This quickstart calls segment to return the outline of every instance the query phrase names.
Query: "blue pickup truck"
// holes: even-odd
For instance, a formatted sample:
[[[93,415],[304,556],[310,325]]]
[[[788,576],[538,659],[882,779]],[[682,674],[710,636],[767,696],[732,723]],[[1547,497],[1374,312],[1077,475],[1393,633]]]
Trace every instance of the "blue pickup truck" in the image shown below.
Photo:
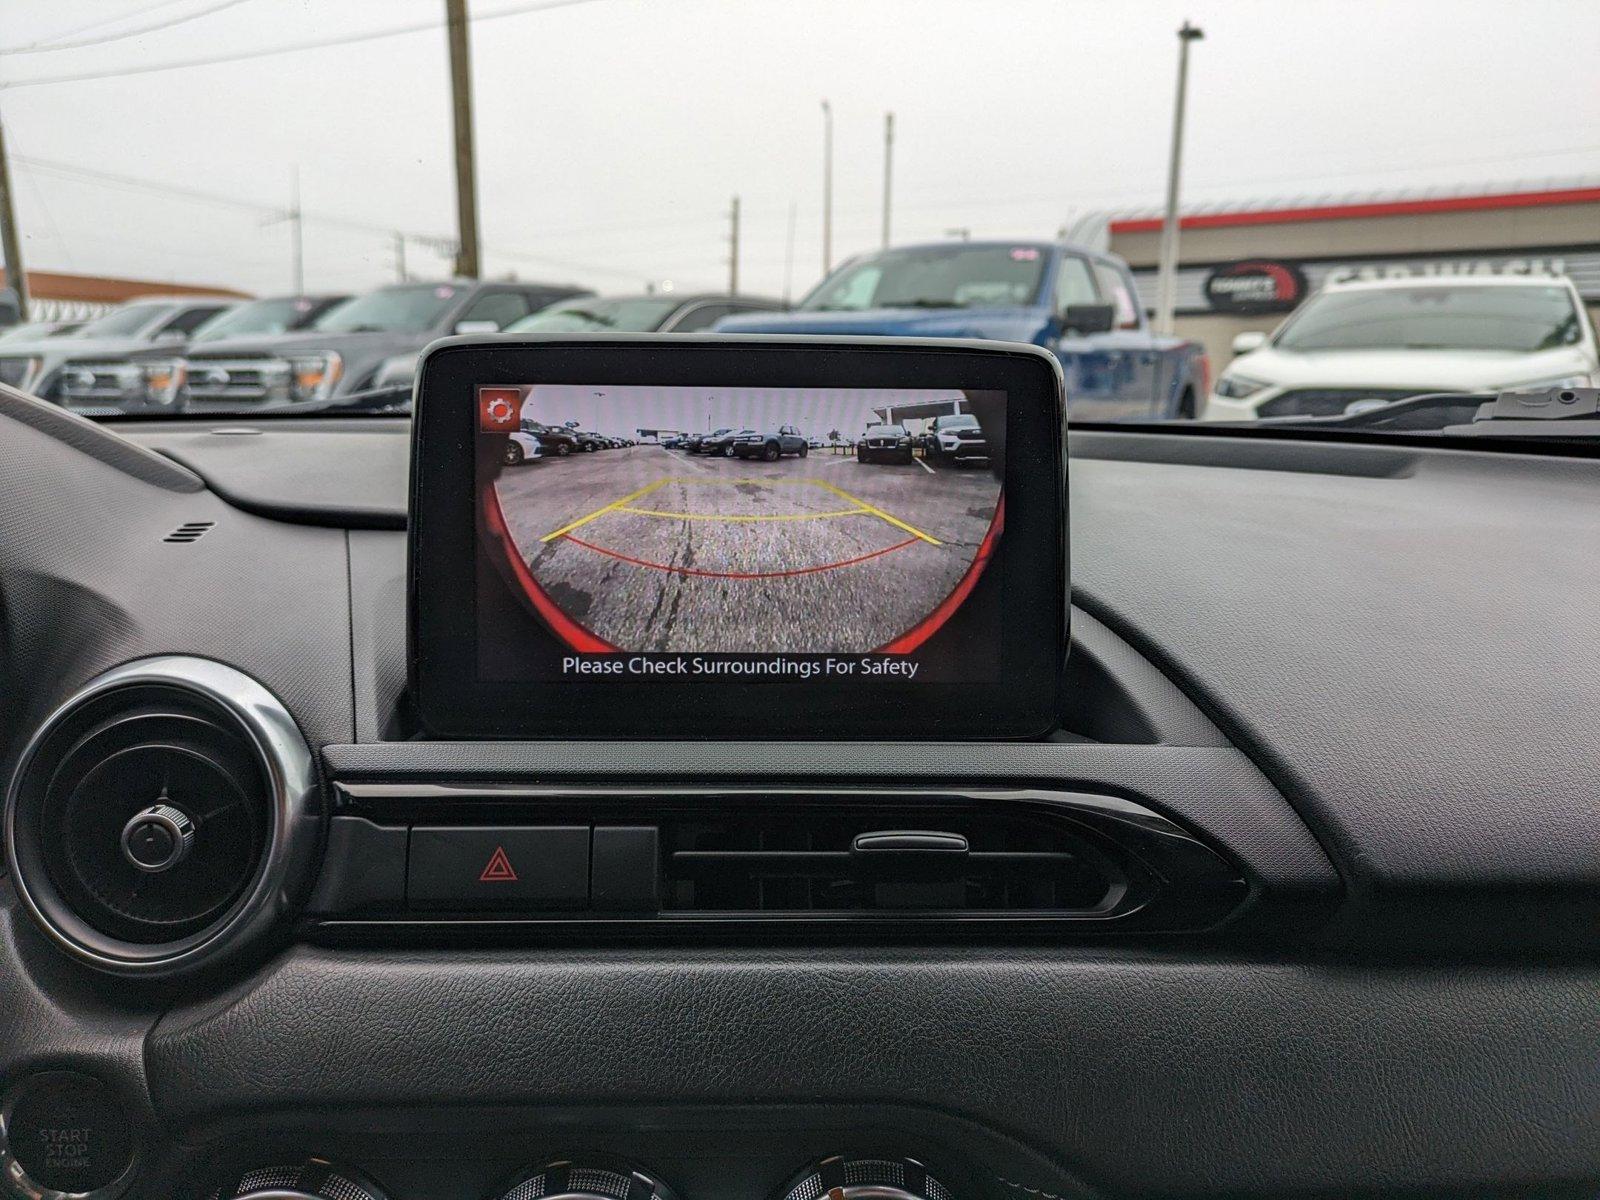
[[[1199,343],[1154,335],[1148,328],[1127,264],[1114,256],[1063,243],[963,241],[905,246],[859,256],[838,267],[792,311],[725,318],[715,326],[718,332],[951,337],[1027,342],[1050,348],[1063,363],[1071,414],[1081,420],[1129,420],[1195,417],[1208,392],[1209,364]]]

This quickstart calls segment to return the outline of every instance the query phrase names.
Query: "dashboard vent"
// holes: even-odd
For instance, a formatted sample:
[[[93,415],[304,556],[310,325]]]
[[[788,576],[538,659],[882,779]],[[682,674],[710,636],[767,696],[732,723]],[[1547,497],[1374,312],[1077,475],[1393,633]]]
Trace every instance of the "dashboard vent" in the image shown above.
[[[311,758],[287,714],[259,684],[218,662],[168,657],[118,667],[81,691],[48,720],[26,748],[4,811],[7,851],[18,888],[34,918],[68,951],[102,968],[158,974],[207,959],[265,927],[288,891],[300,888],[319,834]]]
[[[943,805],[933,810],[822,806],[675,821],[664,828],[665,909],[680,912],[821,914],[859,912],[1067,913],[1090,914],[1113,910],[1128,890],[1126,873],[1087,833],[1072,823],[1029,812],[981,811]]]
[[[205,521],[184,523],[161,540],[167,543],[185,544],[195,542],[209,530],[214,527],[215,522]]]

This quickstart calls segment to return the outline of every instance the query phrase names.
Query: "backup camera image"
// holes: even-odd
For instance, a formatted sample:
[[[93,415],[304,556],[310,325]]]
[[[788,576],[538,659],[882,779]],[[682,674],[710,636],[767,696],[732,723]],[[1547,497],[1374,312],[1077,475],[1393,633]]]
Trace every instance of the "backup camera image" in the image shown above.
[[[479,436],[492,451],[479,454],[483,547],[523,601],[564,647],[579,654],[800,655],[911,655],[957,614],[988,566],[1003,524],[1004,393],[953,389],[820,389],[536,385],[479,389]]]

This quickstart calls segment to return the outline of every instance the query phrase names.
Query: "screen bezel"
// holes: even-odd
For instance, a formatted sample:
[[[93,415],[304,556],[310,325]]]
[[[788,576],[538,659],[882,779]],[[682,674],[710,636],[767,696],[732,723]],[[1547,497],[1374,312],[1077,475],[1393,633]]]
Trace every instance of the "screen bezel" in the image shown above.
[[[414,406],[408,575],[408,690],[425,734],[450,737],[771,740],[1014,740],[1042,737],[1056,727],[1068,635],[1065,412],[1059,364],[1048,352],[1028,346],[926,339],[647,335],[502,336],[451,338],[429,346],[419,364]],[[666,681],[484,681],[477,674],[477,388],[547,383],[617,386],[947,387],[1004,391],[1007,395],[1006,529],[995,565],[1002,569],[1002,631],[998,683],[853,682],[792,684],[768,680],[695,685]]]

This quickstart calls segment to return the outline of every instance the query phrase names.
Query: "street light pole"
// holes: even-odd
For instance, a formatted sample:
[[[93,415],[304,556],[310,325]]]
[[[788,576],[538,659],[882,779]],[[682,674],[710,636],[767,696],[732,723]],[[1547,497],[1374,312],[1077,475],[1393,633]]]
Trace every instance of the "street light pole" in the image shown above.
[[[6,285],[15,297],[19,324],[29,320],[30,300],[27,277],[21,251],[21,240],[16,220],[15,197],[5,145],[3,124],[0,124],[0,251],[4,257]]]
[[[477,279],[481,272],[471,94],[471,73],[467,0],[445,0],[452,93],[452,106],[454,127],[459,249],[457,253],[456,272],[461,277]]]
[[[1184,133],[1189,52],[1191,42],[1202,39],[1203,31],[1186,20],[1178,32],[1180,50],[1165,212],[1159,254],[1155,324],[1156,332],[1165,335],[1173,334],[1179,234],[1179,202],[1182,150]]]
[[[825,99],[821,103],[824,119],[823,239],[822,257],[824,276],[831,271],[833,166],[833,115],[830,102]]]
[[[888,111],[885,115],[884,148],[884,171],[882,233],[882,244],[885,249],[889,248],[891,237],[891,208],[894,132],[894,114]]]
[[[730,252],[729,265],[730,269],[729,294],[737,296],[739,289],[740,220],[740,199],[736,194],[732,199],[730,214]]]

